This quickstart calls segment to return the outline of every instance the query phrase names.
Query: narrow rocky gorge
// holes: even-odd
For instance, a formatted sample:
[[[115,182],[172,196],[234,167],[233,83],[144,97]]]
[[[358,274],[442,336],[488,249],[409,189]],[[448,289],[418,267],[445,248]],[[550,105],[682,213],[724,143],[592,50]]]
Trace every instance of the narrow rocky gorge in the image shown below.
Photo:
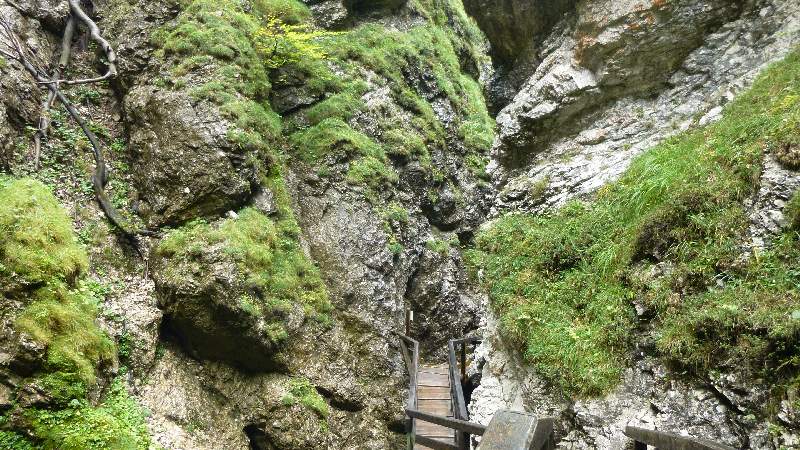
[[[629,424],[710,438],[738,448],[773,449],[798,447],[800,294],[798,231],[800,227],[800,2],[793,0],[528,1],[524,0],[96,0],[81,2],[116,51],[118,76],[102,83],[60,86],[101,141],[109,172],[106,194],[125,220],[147,232],[132,241],[107,221],[89,182],[95,164],[82,130],[57,106],[50,114],[52,125],[37,168],[30,147],[47,92],[15,60],[0,59],[0,342],[0,448],[377,449],[404,448],[407,376],[397,339],[409,310],[415,313],[408,333],[421,342],[423,362],[442,364],[448,340],[473,334],[484,338],[471,360],[471,420],[485,424],[502,408],[555,417],[557,447],[616,449],[631,445],[621,432]],[[0,0],[0,18],[30,50],[31,58],[48,68],[57,62],[70,11],[67,1]],[[108,63],[80,26],[69,43],[73,54],[65,79],[92,78]]]

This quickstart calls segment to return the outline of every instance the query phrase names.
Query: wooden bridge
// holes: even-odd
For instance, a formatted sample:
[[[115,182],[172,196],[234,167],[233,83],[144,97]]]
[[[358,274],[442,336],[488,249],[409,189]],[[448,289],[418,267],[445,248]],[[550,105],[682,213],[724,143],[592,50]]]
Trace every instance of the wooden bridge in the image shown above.
[[[527,413],[510,411],[500,411],[493,417],[488,426],[470,422],[463,390],[466,380],[467,348],[479,344],[481,339],[473,337],[451,340],[448,344],[448,363],[444,365],[419,365],[419,342],[404,334],[396,333],[399,338],[401,351],[409,374],[409,394],[406,407],[408,450],[426,449],[441,450],[471,450],[471,435],[482,436],[478,450],[555,450],[554,418],[537,418]],[[628,426],[623,433],[632,440],[634,450],[646,450],[649,446],[663,450],[735,450],[728,446],[701,439],[660,431]]]

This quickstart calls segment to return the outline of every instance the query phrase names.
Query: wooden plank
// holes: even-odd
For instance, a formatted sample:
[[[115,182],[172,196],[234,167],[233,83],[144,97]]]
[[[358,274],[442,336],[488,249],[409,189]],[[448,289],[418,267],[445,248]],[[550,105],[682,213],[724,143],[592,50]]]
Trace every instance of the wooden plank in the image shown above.
[[[438,415],[447,416],[452,416],[452,406],[450,400],[418,400],[418,409],[425,412]]]
[[[486,430],[486,427],[480,424],[470,422],[426,413],[418,410],[406,409],[406,414],[410,417],[418,419],[416,422],[418,427],[423,421],[438,424],[461,431],[476,435],[483,435]]]
[[[418,385],[432,386],[449,387],[450,386],[449,377],[444,375],[428,373],[424,372],[419,372],[417,382]]]
[[[417,396],[418,400],[448,400],[448,402],[451,400],[450,389],[448,388],[429,386],[419,386],[417,390]]]
[[[453,438],[455,433],[452,429],[439,425],[421,421],[417,421],[417,436],[422,435],[432,437],[449,438]]]
[[[418,449],[451,450],[458,450],[458,446],[457,448],[452,441],[435,439],[422,436],[417,436],[418,442],[415,444],[414,449]]]
[[[434,367],[428,366],[423,366],[419,368],[420,372],[423,372],[446,375],[448,374],[448,368],[439,366]]]

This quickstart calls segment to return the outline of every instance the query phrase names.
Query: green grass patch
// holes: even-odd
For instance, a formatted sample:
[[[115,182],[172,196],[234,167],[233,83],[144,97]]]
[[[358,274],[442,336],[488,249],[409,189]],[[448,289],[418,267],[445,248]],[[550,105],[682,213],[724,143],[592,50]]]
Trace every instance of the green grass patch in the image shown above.
[[[95,383],[95,369],[98,364],[113,362],[116,352],[113,343],[95,323],[98,311],[97,306],[99,299],[93,297],[84,284],[74,290],[69,290],[63,285],[57,284],[38,289],[34,295],[34,300],[17,319],[15,326],[48,348],[46,365],[49,370],[63,371],[74,375],[87,385]]]
[[[84,249],[80,246],[71,221],[52,193],[37,180],[1,178],[0,183],[0,273],[2,295],[21,300],[25,306],[15,319],[13,327],[46,347],[46,355],[40,370],[33,377],[34,384],[46,394],[50,402],[48,410],[23,409],[23,416],[29,421],[36,440],[35,445],[12,431],[0,432],[0,447],[16,449],[39,448],[82,449],[147,449],[150,441],[138,406],[127,396],[121,381],[115,382],[108,397],[100,407],[91,406],[87,399],[88,387],[95,385],[98,366],[114,364],[116,349],[113,342],[97,325],[98,306],[108,288],[82,278],[89,264]]]
[[[500,219],[477,237],[475,250],[468,255],[473,267],[483,269],[483,279],[501,319],[503,333],[519,346],[528,362],[546,378],[572,396],[597,396],[615,387],[625,366],[635,325],[634,298],[655,310],[659,349],[669,360],[682,361],[693,370],[704,371],[728,359],[775,377],[774,369],[797,370],[796,344],[799,322],[789,316],[797,304],[798,281],[796,267],[796,235],[786,235],[768,255],[754,259],[743,269],[737,261],[741,254],[739,243],[749,223],[742,204],[757,186],[765,142],[782,142],[800,124],[800,53],[794,52],[783,61],[768,68],[748,91],[727,107],[720,122],[669,139],[636,159],[619,181],[601,189],[592,203],[574,201],[548,216],[509,215]],[[641,280],[642,269],[664,261],[673,268],[656,280]],[[770,354],[766,349],[784,349]]]
[[[790,229],[796,231],[800,232],[800,190],[796,191],[786,205],[784,209],[784,213],[787,224]]]
[[[100,363],[113,361],[113,344],[95,324],[99,299],[94,295],[91,284],[80,280],[88,265],[88,259],[84,249],[79,244],[70,219],[51,192],[40,182],[29,179],[7,180],[0,182],[0,234],[4,237],[0,242],[0,277],[5,295],[24,298],[27,305],[15,321],[14,326],[48,348],[46,364],[48,370],[63,371],[73,374],[88,385],[95,381],[95,367]]]
[[[299,246],[296,225],[293,221],[286,227],[279,221],[273,221],[254,209],[246,208],[240,212],[237,218],[227,219],[216,225],[199,222],[195,222],[172,232],[159,244],[156,251],[159,256],[200,263],[201,257],[210,247],[222,246],[224,254],[236,262],[243,286],[248,294],[240,299],[240,307],[249,314],[258,315],[262,313],[275,321],[279,321],[288,305],[297,304],[303,306],[312,317],[326,323],[331,307],[318,269],[304,254]],[[180,277],[186,275],[175,266],[174,270],[169,269],[167,276]]]
[[[322,396],[317,391],[313,384],[307,378],[293,378],[289,383],[287,393],[282,399],[282,403],[288,406],[293,405],[298,403],[302,405],[315,413],[319,418],[324,419],[328,417],[329,413],[329,407]]]
[[[261,17],[279,19],[288,24],[298,24],[307,20],[311,17],[310,11],[305,4],[297,0],[253,0],[253,8]]]
[[[165,59],[175,79],[174,87],[182,89],[185,84],[178,81],[191,72],[204,71],[206,82],[190,89],[190,94],[197,99],[207,100],[220,106],[221,113],[236,125],[229,133],[230,140],[244,150],[260,152],[264,158],[274,157],[276,143],[281,131],[281,118],[272,111],[268,101],[271,88],[267,68],[258,47],[255,37],[263,25],[257,16],[244,11],[240,2],[233,0],[194,0],[189,2],[175,21],[171,22],[155,32],[150,40],[160,49],[158,54]],[[258,11],[271,14],[301,6],[290,0],[263,0],[255,5]],[[286,12],[291,17],[296,17],[295,13]]]

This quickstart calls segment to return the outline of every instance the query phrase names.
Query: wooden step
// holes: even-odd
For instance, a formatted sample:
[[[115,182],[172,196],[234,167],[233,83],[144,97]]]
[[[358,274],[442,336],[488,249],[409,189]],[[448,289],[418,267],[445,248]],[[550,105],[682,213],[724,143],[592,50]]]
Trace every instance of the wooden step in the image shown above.
[[[451,397],[450,388],[439,387],[433,386],[418,386],[417,392],[417,396],[418,400],[446,400],[450,401]]]
[[[448,367],[444,366],[445,367],[439,366],[423,366],[419,368],[420,373],[421,372],[434,373],[436,374],[449,375],[449,371]]]
[[[443,416],[451,416],[452,414],[451,402],[449,399],[445,400],[435,399],[437,400],[418,400],[418,410],[432,414]]]
[[[417,435],[422,435],[427,437],[440,438],[453,438],[455,434],[455,431],[449,428],[439,425],[421,421],[422,420],[416,420],[416,431]]]
[[[456,443],[454,438],[442,438],[444,439],[436,438],[432,438],[443,442],[447,443],[452,444]],[[421,444],[415,443],[414,450],[427,450],[430,448]]]
[[[417,405],[419,410],[431,414],[447,417],[453,417],[449,373],[447,364],[436,366],[423,366],[419,368],[417,375]],[[417,435],[453,444],[455,440],[455,431],[449,428],[415,419]],[[414,449],[427,449],[428,447],[416,443]]]
[[[419,372],[417,379],[417,384],[423,386],[431,386],[450,387],[449,377],[444,375],[426,372]]]

